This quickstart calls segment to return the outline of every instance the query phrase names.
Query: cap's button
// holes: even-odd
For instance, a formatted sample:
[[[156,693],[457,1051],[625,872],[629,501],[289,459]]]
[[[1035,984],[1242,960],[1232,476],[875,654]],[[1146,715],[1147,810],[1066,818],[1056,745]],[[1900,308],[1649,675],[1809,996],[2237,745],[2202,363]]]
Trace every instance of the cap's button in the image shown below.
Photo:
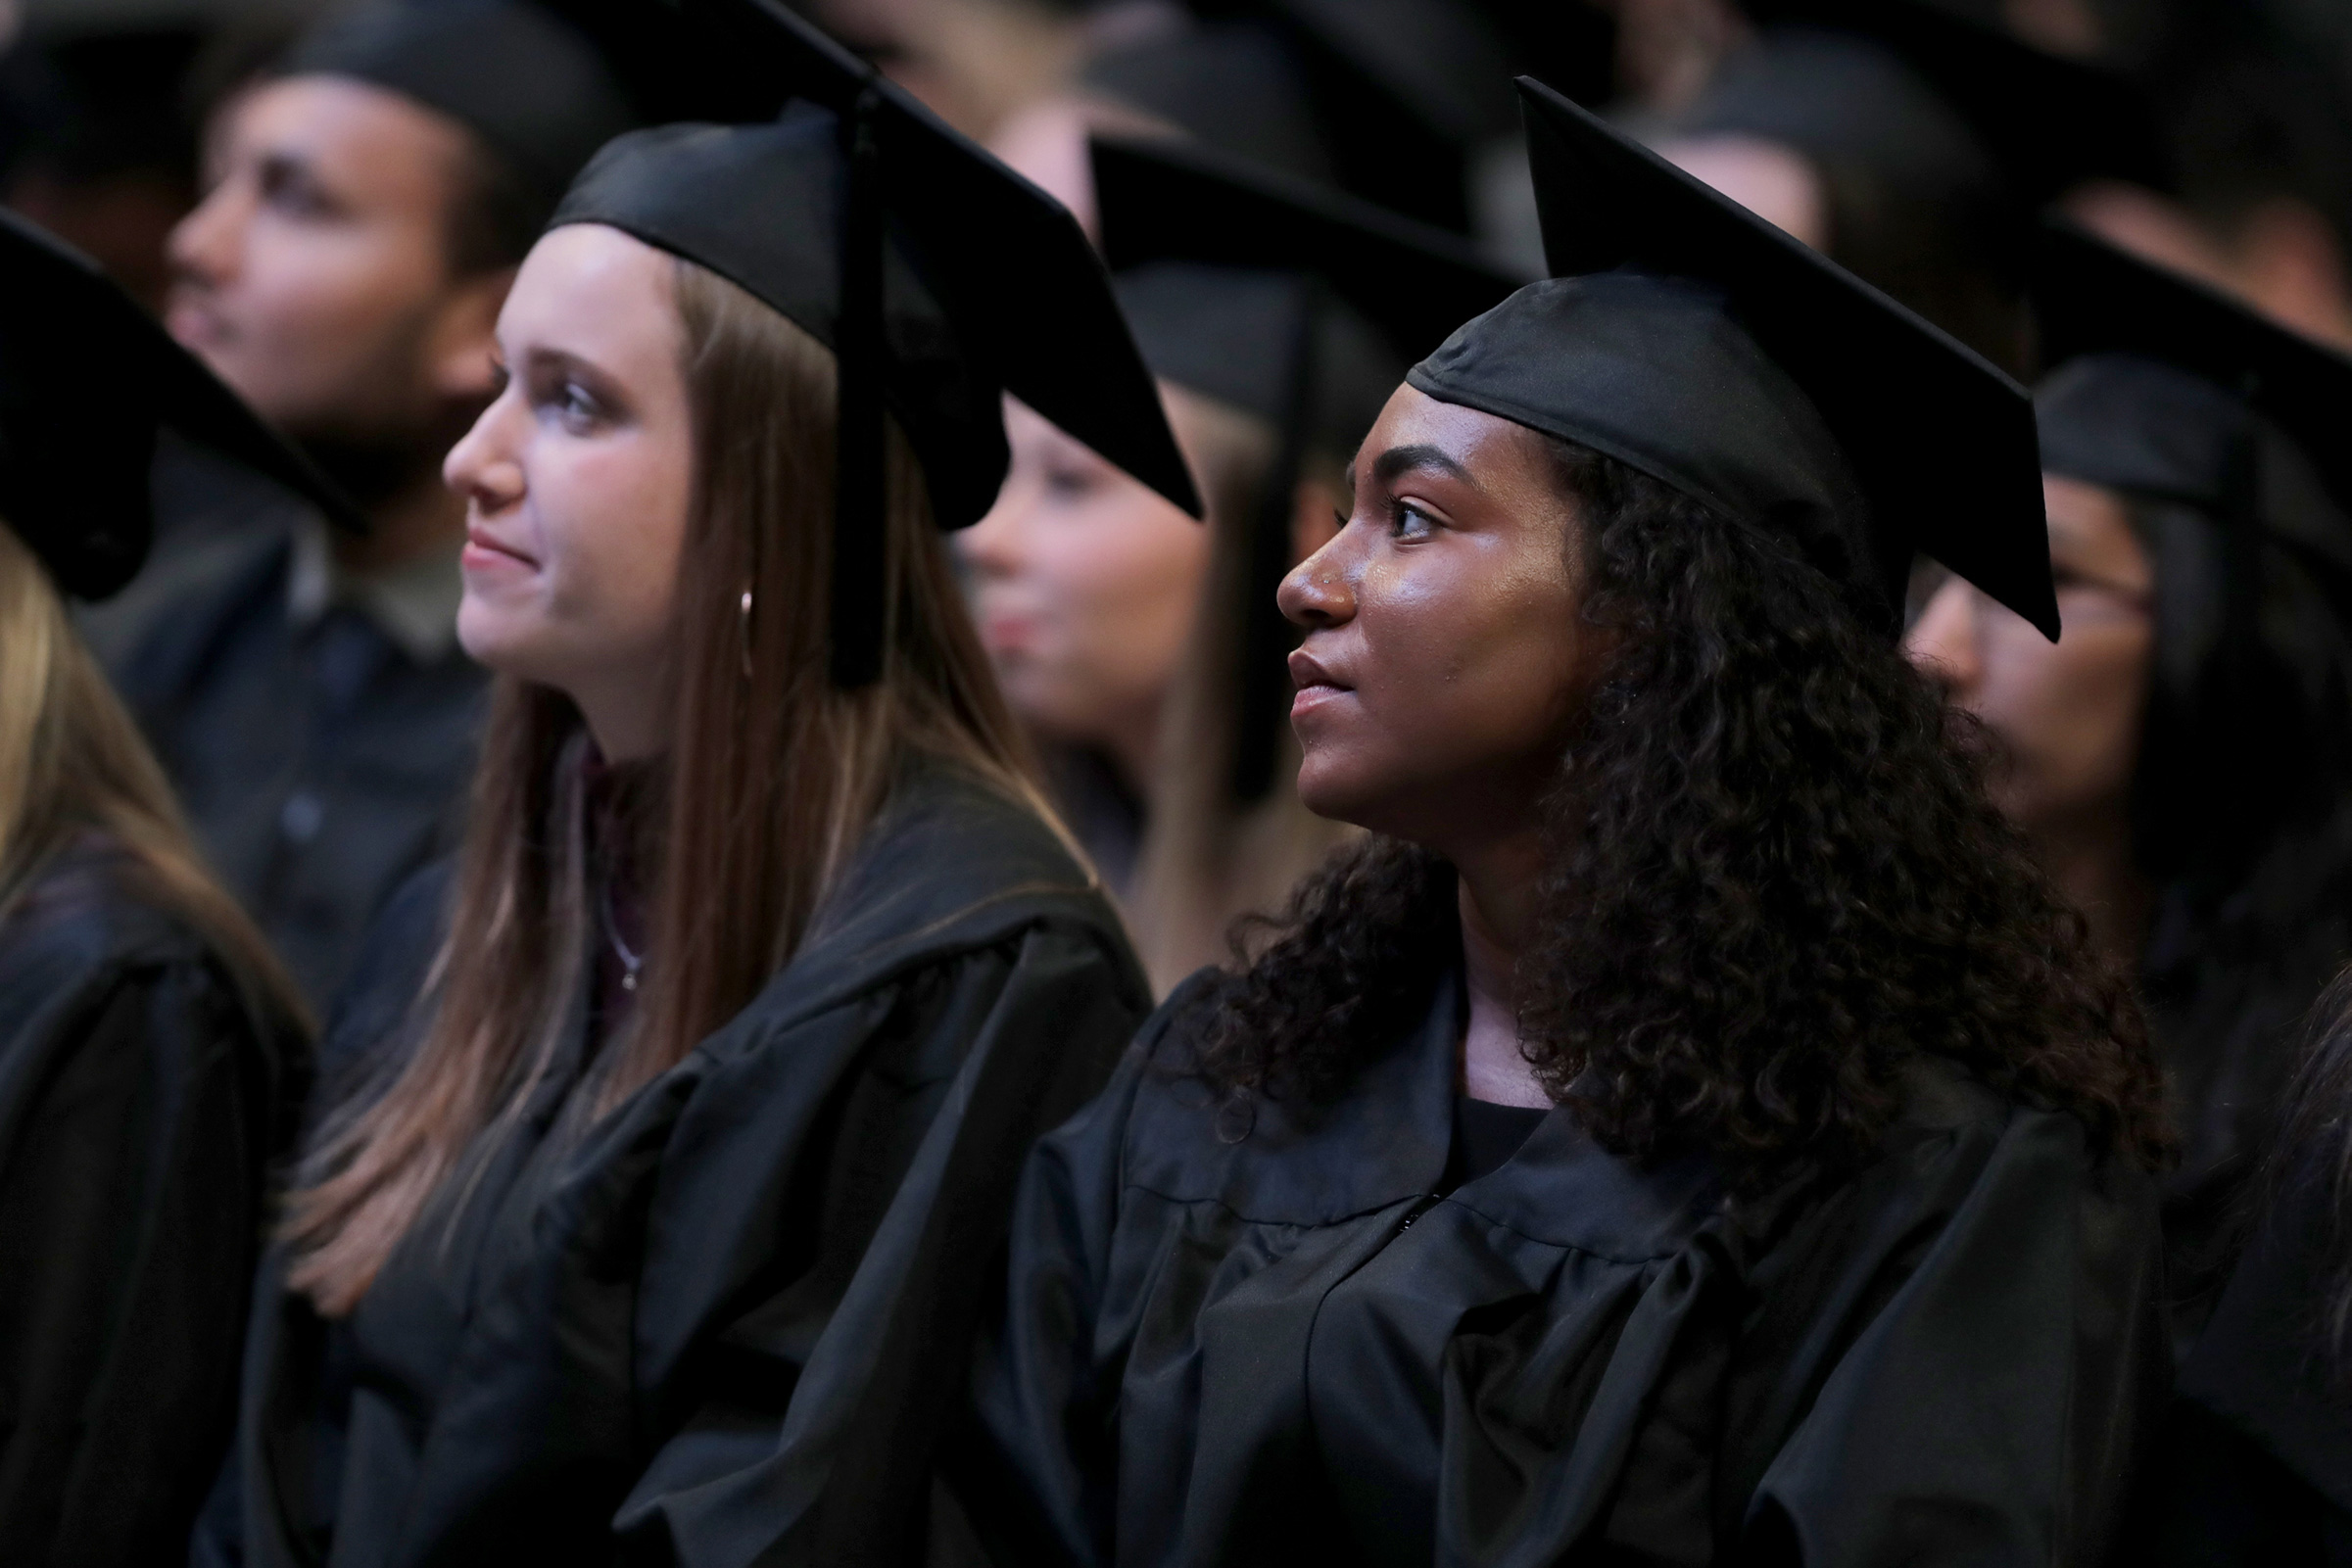
[[[323,820],[324,804],[315,794],[308,790],[298,790],[287,799],[281,811],[281,831],[286,838],[295,843],[308,843],[315,836]]]

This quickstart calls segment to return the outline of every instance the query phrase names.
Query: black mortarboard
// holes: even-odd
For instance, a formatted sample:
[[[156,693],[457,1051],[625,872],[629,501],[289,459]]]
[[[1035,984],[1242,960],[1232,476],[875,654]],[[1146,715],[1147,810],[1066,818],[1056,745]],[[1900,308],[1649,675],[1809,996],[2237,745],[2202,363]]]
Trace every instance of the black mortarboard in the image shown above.
[[[834,675],[842,686],[865,685],[881,672],[883,411],[896,414],[922,461],[940,524],[956,528],[977,520],[992,501],[1007,463],[999,399],[1006,391],[1195,515],[1200,503],[1099,261],[1070,214],[774,0],[742,0],[735,13],[754,24],[740,40],[777,81],[812,106],[767,125],[662,125],[617,139],[582,172],[552,221],[605,223],[700,264],[740,285],[834,349],[840,374],[840,459],[837,490]]]
[[[1092,159],[1102,239],[1121,301],[1148,365],[1159,376],[1251,412],[1275,427],[1278,444],[1257,516],[1229,521],[1248,531],[1232,784],[1237,799],[1256,799],[1272,784],[1276,730],[1290,694],[1283,655],[1293,641],[1274,596],[1289,568],[1293,495],[1303,459],[1311,449],[1349,457],[1411,363],[1436,346],[1462,319],[1491,307],[1513,287],[1457,236],[1192,144],[1095,140]]]
[[[2231,450],[2254,415],[2266,419],[2295,443],[2343,508],[2352,510],[2352,360],[2201,284],[2138,259],[2072,226],[2048,226],[2037,254],[2034,288],[2044,363],[2054,372],[2037,394],[2045,469],[2119,489],[2170,496],[2214,511],[2225,507],[2230,487]]]
[[[1175,125],[1213,147],[1301,178],[1313,179],[1457,231],[1468,227],[1467,160],[1471,151],[1511,130],[1507,58],[1488,18],[1453,0],[1230,0],[1194,6],[1199,15],[1187,29],[1105,53],[1086,68],[1089,85]]]
[[[2010,196],[2035,209],[2088,180],[2107,177],[2165,189],[2170,183],[2169,167],[2152,106],[2130,79],[2093,64],[2043,52],[1995,27],[1915,0],[1743,0],[1743,9],[1760,24],[1832,30],[1868,40],[1897,57],[1964,119],[1997,166]]]
[[[2030,401],[2023,389],[1979,356],[1814,252],[1621,135],[1549,87],[1519,79],[1550,280],[1529,286],[1460,331],[1408,376],[1416,389],[1599,450],[1737,518],[1786,538],[1892,630],[1915,553],[1930,554],[2055,638],[2058,632]]]
[[[158,430],[165,426],[293,490],[340,520],[353,517],[353,506],[299,453],[91,261],[23,218],[0,210],[0,515],[43,561],[63,591],[86,599],[104,598],[131,579],[145,557],[154,522],[149,473]]]
[[[329,74],[353,77],[401,94],[466,126],[545,197],[553,199],[601,144],[642,121],[634,96],[605,55],[583,29],[535,0],[364,0],[330,14],[296,44],[282,67],[285,74]]]

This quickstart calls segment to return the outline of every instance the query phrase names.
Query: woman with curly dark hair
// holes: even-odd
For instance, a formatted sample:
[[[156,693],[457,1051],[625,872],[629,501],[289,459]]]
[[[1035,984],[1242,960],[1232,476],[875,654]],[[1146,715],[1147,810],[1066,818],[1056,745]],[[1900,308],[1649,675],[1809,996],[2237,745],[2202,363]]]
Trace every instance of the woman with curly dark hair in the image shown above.
[[[2130,1001],[1987,798],[1970,729],[1903,662],[1892,633],[1914,543],[2055,633],[2027,400],[1987,364],[1540,87],[1522,83],[1553,272],[1464,328],[1410,374],[1356,456],[1353,514],[1281,592],[1306,639],[1293,661],[1303,800],[1372,834],[1306,889],[1246,970],[1196,976],[1163,1007],[1107,1093],[1033,1155],[1015,1215],[1004,1310],[981,1348],[972,1416],[948,1467],[970,1535],[1006,1563],[2090,1562],[2105,1549],[2164,1358],[2155,1307],[2157,1082]]]

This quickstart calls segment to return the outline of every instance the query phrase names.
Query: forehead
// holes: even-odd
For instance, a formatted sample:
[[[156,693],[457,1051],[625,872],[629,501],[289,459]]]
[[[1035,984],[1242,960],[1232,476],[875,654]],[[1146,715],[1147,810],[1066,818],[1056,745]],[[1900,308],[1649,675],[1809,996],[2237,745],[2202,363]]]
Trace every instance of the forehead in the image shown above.
[[[1417,448],[1438,453],[1467,471],[1481,488],[1533,486],[1550,491],[1554,475],[1544,440],[1525,426],[1474,408],[1434,399],[1408,384],[1397,388],[1359,450],[1350,477],[1359,487],[1377,480],[1383,456]]]
[[[615,228],[581,222],[552,229],[539,240],[527,257],[501,312],[499,334],[510,353],[536,348],[555,349],[595,359],[621,359],[645,353],[671,353],[680,342],[675,291],[676,261],[668,254]]]
[[[400,94],[354,78],[312,73],[282,78],[250,88],[231,101],[218,123],[220,149],[237,158],[291,157],[311,165],[324,177],[357,180],[386,188],[412,187],[440,197],[452,169],[469,148],[469,133],[454,120]]]
[[[2099,553],[2136,550],[2137,546],[2125,502],[2117,493],[2100,486],[2052,474],[2044,476],[2043,491],[2051,548]]]

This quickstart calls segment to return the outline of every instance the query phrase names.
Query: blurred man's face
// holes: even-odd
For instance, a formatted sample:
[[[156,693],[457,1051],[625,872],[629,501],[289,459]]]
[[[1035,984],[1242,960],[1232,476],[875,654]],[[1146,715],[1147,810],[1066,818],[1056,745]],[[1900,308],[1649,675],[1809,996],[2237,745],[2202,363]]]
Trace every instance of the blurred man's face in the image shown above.
[[[263,412],[299,438],[371,444],[421,436],[442,424],[449,399],[472,371],[468,348],[487,377],[487,346],[457,343],[462,331],[486,332],[479,309],[462,309],[471,286],[451,277],[446,231],[456,180],[462,176],[469,145],[462,127],[393,93],[342,77],[299,76],[264,84],[235,99],[219,116],[209,151],[210,192],[172,233],[169,329]]]

